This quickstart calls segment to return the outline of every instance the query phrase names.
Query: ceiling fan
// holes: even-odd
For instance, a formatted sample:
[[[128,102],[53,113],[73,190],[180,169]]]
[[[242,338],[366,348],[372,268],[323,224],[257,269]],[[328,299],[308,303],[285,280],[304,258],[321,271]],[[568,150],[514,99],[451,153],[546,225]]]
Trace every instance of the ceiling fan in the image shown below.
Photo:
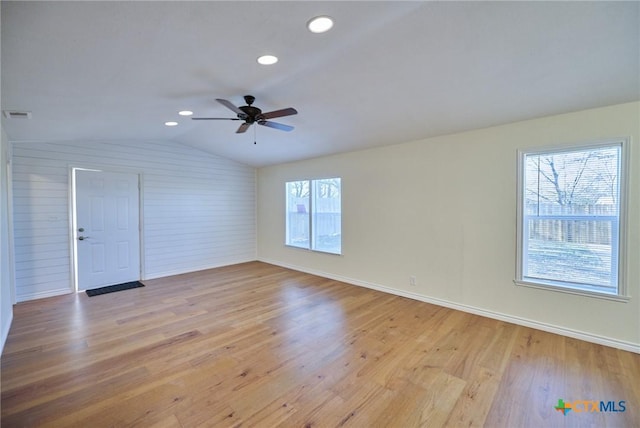
[[[251,95],[245,95],[244,99],[247,105],[238,107],[229,101],[224,99],[215,99],[220,103],[237,114],[237,118],[216,118],[200,117],[192,118],[192,120],[245,120],[235,133],[244,133],[253,123],[288,132],[294,130],[293,126],[270,121],[268,119],[293,115],[299,113],[293,108],[287,108],[264,113],[258,108],[251,105],[255,102],[255,97]]]

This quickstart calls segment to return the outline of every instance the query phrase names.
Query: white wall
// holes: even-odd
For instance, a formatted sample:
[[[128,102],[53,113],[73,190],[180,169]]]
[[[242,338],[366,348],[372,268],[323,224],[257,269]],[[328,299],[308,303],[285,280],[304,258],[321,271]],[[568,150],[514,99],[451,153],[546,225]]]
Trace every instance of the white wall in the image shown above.
[[[0,122],[0,356],[6,341],[13,317],[13,299],[11,279],[11,261],[9,255],[10,242],[8,206],[8,172],[7,163],[10,158],[9,151],[9,146],[7,138]]]
[[[69,206],[70,167],[102,167],[113,170],[135,171],[142,174],[144,267],[143,280],[252,260],[256,259],[255,169],[176,143],[160,142],[76,142],[32,143],[18,142],[13,144],[13,180],[16,298],[20,301],[66,293],[72,290]]]
[[[640,133],[640,102],[555,116],[380,148],[258,169],[258,259],[265,261],[486,315],[640,352]],[[516,210],[516,149],[601,140],[611,137],[631,137],[628,275],[631,301],[624,303],[531,288],[515,286]],[[343,256],[334,256],[285,247],[285,182],[295,179],[342,176]],[[409,286],[409,275],[417,276],[417,286]]]
[[[8,185],[7,164],[9,157],[9,145],[4,130],[0,129],[0,135],[1,139],[0,150],[0,327],[0,355],[6,341],[13,317],[13,300],[11,276],[10,244],[8,202]]]

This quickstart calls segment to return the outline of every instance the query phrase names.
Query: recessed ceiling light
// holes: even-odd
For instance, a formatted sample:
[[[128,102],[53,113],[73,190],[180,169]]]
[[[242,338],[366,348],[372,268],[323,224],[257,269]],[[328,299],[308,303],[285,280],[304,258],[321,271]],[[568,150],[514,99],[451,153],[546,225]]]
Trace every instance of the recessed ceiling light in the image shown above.
[[[276,56],[270,55],[264,55],[257,58],[257,62],[260,64],[265,65],[270,65],[274,64],[278,62],[278,58]]]
[[[182,116],[189,116],[193,115],[193,112],[188,110],[182,110],[184,111],[179,111],[178,114]]]
[[[175,126],[179,125],[178,124],[178,122],[172,121],[168,121],[164,123],[165,125],[170,127]]]
[[[307,27],[311,32],[316,33],[323,33],[331,29],[333,25],[333,21],[331,17],[327,16],[319,16],[312,19],[307,23]]]

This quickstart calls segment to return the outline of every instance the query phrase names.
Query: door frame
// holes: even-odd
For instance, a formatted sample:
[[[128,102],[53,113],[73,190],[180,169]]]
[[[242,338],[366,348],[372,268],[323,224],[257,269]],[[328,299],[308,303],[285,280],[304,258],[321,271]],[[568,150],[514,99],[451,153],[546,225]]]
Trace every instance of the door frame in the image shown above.
[[[69,176],[69,237],[70,259],[70,273],[71,277],[70,290],[71,293],[78,293],[78,267],[77,228],[76,195],[76,171],[80,170],[110,173],[123,173],[136,175],[138,178],[138,206],[139,210],[138,227],[139,251],[139,279],[142,280],[146,279],[144,274],[145,270],[144,265],[144,221],[143,202],[144,198],[143,193],[143,180],[144,176],[142,172],[136,169],[122,167],[92,164],[72,165],[70,164],[68,168]]]

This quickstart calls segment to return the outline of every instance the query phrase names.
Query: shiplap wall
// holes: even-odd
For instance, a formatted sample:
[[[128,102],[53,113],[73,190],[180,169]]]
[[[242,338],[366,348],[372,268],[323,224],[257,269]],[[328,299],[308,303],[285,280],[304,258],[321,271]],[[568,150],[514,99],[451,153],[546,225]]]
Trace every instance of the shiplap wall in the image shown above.
[[[0,354],[1,354],[11,326],[13,318],[13,299],[11,274],[12,268],[9,247],[10,249],[9,216],[9,211],[8,165],[7,161],[10,157],[9,144],[6,135],[0,123]]]
[[[16,293],[17,302],[66,293],[72,291],[70,220],[70,167],[97,167],[115,171],[139,172],[142,176],[143,222],[143,280],[252,260],[256,258],[255,169],[178,143],[158,142],[119,142],[115,143],[83,142],[28,143],[18,142],[13,144],[13,193]]]

